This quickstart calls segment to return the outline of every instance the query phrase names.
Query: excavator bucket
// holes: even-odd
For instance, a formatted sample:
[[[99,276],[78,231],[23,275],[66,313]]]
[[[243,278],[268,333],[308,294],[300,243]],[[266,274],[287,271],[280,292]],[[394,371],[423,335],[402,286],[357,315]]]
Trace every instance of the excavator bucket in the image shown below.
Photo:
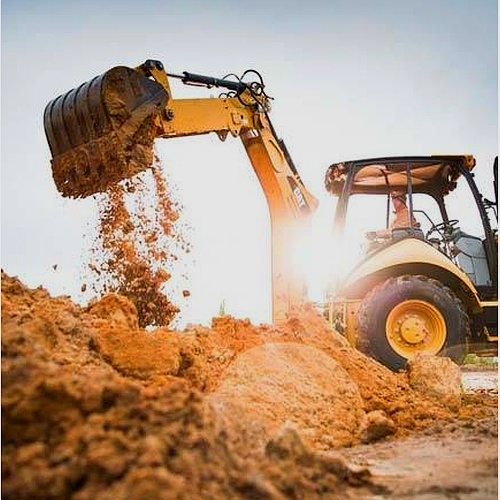
[[[51,163],[55,185],[64,197],[85,197],[104,190],[123,179],[129,178],[149,167],[153,159],[153,144],[157,130],[156,117],[164,110],[168,100],[168,92],[158,83],[136,70],[119,66],[54,99],[46,106],[44,114],[44,126],[52,157]]]

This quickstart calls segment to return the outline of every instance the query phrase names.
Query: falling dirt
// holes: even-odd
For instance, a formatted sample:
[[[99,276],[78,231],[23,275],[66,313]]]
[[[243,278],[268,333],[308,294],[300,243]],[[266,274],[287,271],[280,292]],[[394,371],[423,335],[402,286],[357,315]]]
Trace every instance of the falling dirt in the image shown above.
[[[181,332],[162,327],[148,332],[140,327],[136,307],[127,297],[109,293],[102,300],[81,308],[66,297],[51,297],[43,288],[29,289],[18,280],[2,273],[2,499],[40,498],[109,499],[154,498],[244,498],[248,499],[391,498],[496,498],[497,391],[464,393],[458,410],[424,396],[410,387],[407,373],[393,373],[348,346],[343,337],[330,330],[312,308],[299,311],[282,326],[255,325],[226,316],[214,319],[211,327],[194,327]],[[264,430],[259,440],[241,436],[253,423]],[[227,403],[237,403],[237,412],[224,411]]]
[[[86,281],[81,291],[93,294],[95,298],[100,298],[109,293],[114,292],[129,298],[137,309],[139,326],[168,326],[179,311],[179,307],[166,296],[165,287],[172,275],[167,271],[173,269],[181,254],[189,252],[190,248],[178,223],[181,207],[174,199],[166,183],[158,157],[156,156],[151,168],[143,174],[116,185],[97,197],[99,216],[97,233],[91,248]],[[182,290],[183,297],[189,297],[189,290]]]

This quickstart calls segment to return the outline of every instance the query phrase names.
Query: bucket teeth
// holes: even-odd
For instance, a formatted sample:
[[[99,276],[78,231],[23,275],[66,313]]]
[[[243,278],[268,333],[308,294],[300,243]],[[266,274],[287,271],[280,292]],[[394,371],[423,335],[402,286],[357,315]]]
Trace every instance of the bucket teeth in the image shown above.
[[[133,176],[149,167],[153,159],[153,144],[157,131],[156,118],[168,103],[168,93],[161,85],[130,68],[116,67],[103,74],[56,98],[47,105],[44,115],[44,126],[52,157],[51,163],[55,185],[64,197],[85,197],[105,190],[119,181]]]

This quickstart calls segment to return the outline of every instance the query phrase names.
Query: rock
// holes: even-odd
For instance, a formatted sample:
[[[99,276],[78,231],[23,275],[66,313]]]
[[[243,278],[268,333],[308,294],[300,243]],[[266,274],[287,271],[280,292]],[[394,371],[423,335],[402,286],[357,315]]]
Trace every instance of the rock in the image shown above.
[[[352,497],[347,494],[343,494],[342,490],[347,485],[358,487],[371,487],[371,472],[365,467],[351,466],[338,450],[322,451],[316,451],[308,448],[303,441],[298,429],[292,422],[286,422],[269,442],[266,447],[264,460],[269,461],[273,482],[279,486],[279,490],[287,493],[286,498],[308,498],[292,485],[297,484],[310,484],[312,489],[319,494],[319,498],[357,498],[361,496]],[[263,491],[252,491],[252,498],[269,498],[275,500],[274,496],[265,495]],[[333,491],[337,494],[331,495],[326,493]]]
[[[396,427],[393,421],[389,418],[387,416],[383,410],[376,410],[367,413],[363,420],[361,429],[361,438],[364,443],[370,443],[378,440],[390,435],[394,434]]]
[[[107,323],[96,325],[96,332],[93,337],[96,351],[100,353],[106,361],[122,374],[142,379],[147,379],[158,376],[176,375],[180,369],[181,359],[178,337],[175,333],[162,328],[149,332],[141,329],[131,330]]]
[[[309,453],[295,425],[288,421],[287,421],[278,431],[274,437],[267,443],[265,450],[267,456],[274,459],[282,459],[292,457],[300,457]]]
[[[138,328],[138,316],[136,306],[128,299],[121,295],[113,293],[109,293],[101,299],[88,307],[88,312],[96,317],[107,320],[125,328],[134,329],[134,330]]]
[[[460,367],[449,358],[436,356],[422,353],[417,355],[414,359],[409,362],[407,367],[409,382],[411,387],[429,399],[436,401],[442,404],[453,411],[457,411],[460,408],[462,391]]]

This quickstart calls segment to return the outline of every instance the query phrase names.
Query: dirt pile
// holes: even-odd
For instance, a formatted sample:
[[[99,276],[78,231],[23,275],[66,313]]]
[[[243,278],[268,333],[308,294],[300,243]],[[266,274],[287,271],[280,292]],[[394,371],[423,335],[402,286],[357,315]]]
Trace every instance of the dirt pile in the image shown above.
[[[379,492],[367,470],[350,467],[334,450],[323,450],[362,438],[363,425],[380,425],[390,419],[397,435],[456,415],[441,405],[425,399],[411,389],[403,375],[394,374],[350,348],[342,337],[332,332],[310,308],[279,328],[226,317],[214,319],[212,328],[195,327],[182,333],[161,328],[148,333],[139,326],[135,307],[127,298],[112,294],[84,309],[65,297],[52,297],[42,288],[28,289],[18,280],[2,274],[2,498],[51,498],[100,499],[141,498],[354,498]],[[243,383],[247,374],[253,378],[241,390],[262,399],[248,398],[248,419],[271,423],[275,409],[277,423],[268,426],[256,460],[242,437],[242,425],[212,402],[214,398],[230,400],[230,393],[236,379]],[[345,438],[325,440],[320,422],[329,418],[333,430],[346,415],[352,421],[340,422]],[[339,394],[348,395],[355,408],[348,411]],[[260,350],[268,353],[268,364],[259,354]],[[277,396],[281,387],[291,397]],[[377,418],[363,418],[378,409]],[[328,414],[328,402],[336,411]],[[320,404],[323,391],[327,404]]]
[[[239,355],[227,370],[218,389],[209,398],[220,415],[234,427],[239,449],[244,453],[259,453],[282,426],[289,422],[295,425],[303,440],[309,448],[324,450],[351,445],[359,441],[358,433],[364,413],[362,400],[356,385],[342,367],[330,357],[315,347],[290,342],[286,343],[268,343],[248,350]]]
[[[314,479],[319,467],[327,473],[321,492],[341,492],[351,488],[371,488],[367,474],[359,476],[354,487],[343,479],[351,469],[345,465],[336,468],[304,446],[303,458],[286,456],[279,460],[266,456],[261,463],[245,461],[231,448],[230,428],[221,427],[221,421],[203,394],[182,376],[183,364],[163,364],[160,346],[164,342],[164,351],[174,345],[174,333],[160,330],[150,334],[138,328],[133,307],[127,299],[110,296],[85,310],[64,297],[51,298],[43,288],[29,290],[19,280],[2,275],[2,498],[39,498],[42,490],[45,498],[109,499],[134,498],[282,498],[290,487],[313,499],[321,497]],[[143,348],[147,354],[157,353],[156,365],[145,373],[141,370],[125,375],[128,356],[110,360],[119,365],[118,369],[108,362],[104,345],[111,351],[129,350],[134,342],[138,354]],[[287,476],[291,462],[296,469],[292,479]],[[264,471],[272,461],[273,472],[268,478]],[[103,338],[114,338],[116,344],[103,344]],[[180,348],[170,353],[184,359]],[[126,336],[135,333],[140,340],[136,342]],[[138,356],[145,365],[148,356]]]
[[[247,320],[235,319],[229,316],[214,318],[211,328],[196,327],[183,333],[180,349],[182,360],[182,375],[202,390],[208,392],[216,391],[227,372],[227,368],[235,361],[238,354],[253,347],[272,342],[293,342],[314,347],[326,354],[339,364],[358,387],[365,412],[381,411],[395,423],[397,436],[422,428],[437,419],[444,420],[453,418],[454,413],[438,402],[433,402],[410,388],[407,373],[394,373],[350,346],[344,337],[330,329],[327,322],[311,307],[305,307],[280,327],[266,325],[254,326]],[[307,369],[314,372],[315,358],[309,361]],[[260,369],[257,362],[255,372]]]
[[[194,497],[202,490],[215,497],[225,494],[231,476],[240,474],[237,464],[217,435],[215,416],[201,394],[181,379],[170,379],[154,384],[141,384],[131,378],[123,377],[101,358],[95,347],[95,335],[104,320],[94,318],[64,298],[51,299],[43,289],[28,291],[17,281],[2,275],[2,491],[4,498],[39,498],[42,490],[45,498],[144,498],[160,491],[185,491],[186,497]]]

